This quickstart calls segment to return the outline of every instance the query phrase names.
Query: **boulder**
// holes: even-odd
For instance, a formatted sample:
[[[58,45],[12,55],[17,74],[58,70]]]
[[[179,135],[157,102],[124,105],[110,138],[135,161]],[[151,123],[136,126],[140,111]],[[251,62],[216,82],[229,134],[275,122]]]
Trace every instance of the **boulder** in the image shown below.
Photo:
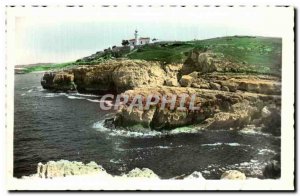
[[[240,65],[239,65],[229,61],[229,60],[223,57],[225,56],[221,53],[214,53],[210,51],[202,51],[197,49],[193,49],[190,53],[188,57],[184,63],[182,68],[180,72],[181,75],[186,75],[195,71],[200,73],[202,74],[216,72],[225,72],[223,71],[231,72],[236,71],[244,66]]]
[[[136,168],[132,170],[128,172],[129,173],[125,175],[125,177],[136,178],[144,178],[159,179],[159,176],[158,176],[151,170],[147,168],[141,168],[143,169]]]
[[[230,170],[225,172],[224,172],[221,177],[221,180],[246,180],[246,175],[243,173],[239,171],[235,170]]]
[[[191,86],[191,85],[193,81],[193,77],[192,77],[188,75],[185,75],[181,77],[180,81],[180,85],[183,87],[187,87]]]
[[[193,50],[187,59],[184,63],[181,73],[182,75],[192,73],[190,72],[197,71],[197,72],[204,73],[213,72],[217,70],[216,61],[216,54],[208,52],[199,52],[195,50]]]
[[[86,175],[97,174],[101,172],[105,172],[105,170],[94,162],[91,162],[87,164],[83,164],[82,162],[78,162],[74,161],[72,162],[64,160],[59,160],[61,161],[50,161],[45,164],[39,163],[37,169],[37,176],[41,178],[45,178],[62,177],[73,175]]]

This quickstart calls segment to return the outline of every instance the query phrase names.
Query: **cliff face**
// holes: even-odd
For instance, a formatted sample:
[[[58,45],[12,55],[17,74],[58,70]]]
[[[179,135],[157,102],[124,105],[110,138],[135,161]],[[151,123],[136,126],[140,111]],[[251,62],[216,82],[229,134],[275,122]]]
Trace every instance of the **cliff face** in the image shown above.
[[[137,124],[139,124],[146,128],[149,128],[157,130],[166,129],[170,129],[186,125],[194,125],[198,124],[200,128],[213,129],[240,129],[249,124],[255,123],[262,126],[269,126],[266,119],[271,118],[268,122],[276,120],[280,120],[280,106],[281,98],[277,95],[272,95],[252,93],[240,91],[234,92],[230,92],[217,90],[176,87],[154,87],[150,88],[137,88],[133,90],[126,91],[125,93],[132,100],[134,96],[139,95],[146,97],[152,93],[161,97],[165,95],[174,94],[178,95],[183,94],[191,95],[195,94],[197,98],[195,101],[195,107],[200,107],[200,110],[191,111],[186,104],[186,110],[171,109],[167,106],[164,110],[160,108],[160,102],[152,106],[150,110],[142,110],[137,107],[131,107],[128,105],[123,105],[118,112],[114,120],[116,126],[131,126]],[[278,115],[271,117],[271,110]]]
[[[263,126],[267,130],[268,126],[272,126],[272,122],[279,122],[279,126],[274,131],[280,134],[280,130],[281,78],[267,75],[246,74],[238,70],[243,70],[245,65],[234,64],[224,58],[222,54],[192,51],[190,55],[183,64],[172,64],[162,65],[156,62],[150,62],[142,60],[129,60],[123,59],[107,61],[98,65],[78,67],[70,70],[52,73],[46,73],[42,80],[42,85],[45,89],[49,89],[59,91],[69,91],[78,90],[78,92],[99,93],[99,94],[108,92],[123,93],[127,95],[132,99],[136,95],[141,95],[146,97],[152,93],[161,97],[170,94],[180,95],[178,94],[197,95],[196,103],[201,109],[197,111],[189,111],[188,109],[184,111],[166,109],[161,110],[159,104],[153,106],[148,110],[141,110],[136,107],[130,107],[124,104],[117,113],[113,121],[114,126],[128,127],[138,125],[156,130],[169,129],[181,126],[198,124],[201,127],[208,129],[239,129],[247,125],[251,124]]]
[[[152,86],[164,85],[165,76],[165,72],[157,62],[149,62],[141,60],[111,60],[97,65],[82,66],[66,71],[45,73],[41,83],[43,88],[58,91],[71,91],[76,89],[80,92],[85,93],[92,93],[101,94],[109,92],[117,92],[117,93],[143,85]]]

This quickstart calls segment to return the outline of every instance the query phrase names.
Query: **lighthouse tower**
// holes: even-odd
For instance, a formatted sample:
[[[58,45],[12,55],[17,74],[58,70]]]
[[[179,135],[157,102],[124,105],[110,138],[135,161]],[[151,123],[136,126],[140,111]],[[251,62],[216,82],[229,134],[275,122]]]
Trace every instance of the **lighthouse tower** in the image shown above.
[[[135,38],[135,42],[134,45],[138,45],[138,30],[136,29],[134,34]]]

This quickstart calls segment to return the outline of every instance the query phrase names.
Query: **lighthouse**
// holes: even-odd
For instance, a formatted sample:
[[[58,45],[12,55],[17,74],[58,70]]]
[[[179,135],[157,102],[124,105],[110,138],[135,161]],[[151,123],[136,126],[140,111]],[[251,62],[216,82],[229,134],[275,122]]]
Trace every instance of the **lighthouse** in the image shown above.
[[[134,45],[138,45],[139,44],[138,41],[138,32],[136,28],[134,35],[135,37],[135,41]]]
[[[137,28],[134,32],[134,38],[128,40],[129,44],[129,46],[130,46],[132,50],[133,48],[134,50],[135,46],[139,46],[147,44],[151,43],[150,42],[150,38],[148,37],[138,37],[139,35],[138,36],[138,31]]]

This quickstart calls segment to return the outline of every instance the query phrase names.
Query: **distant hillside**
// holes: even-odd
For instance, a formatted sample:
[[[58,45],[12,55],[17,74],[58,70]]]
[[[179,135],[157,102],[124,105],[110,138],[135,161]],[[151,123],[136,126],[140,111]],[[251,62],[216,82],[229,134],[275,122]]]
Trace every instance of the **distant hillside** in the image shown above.
[[[24,68],[28,67],[43,66],[47,66],[55,64],[56,63],[36,63],[34,64],[29,64],[19,65],[15,65],[15,68]]]
[[[281,60],[282,42],[281,38],[256,37],[250,36],[232,36],[230,37],[222,37],[203,40],[169,42],[161,42],[140,46],[130,52],[129,47],[118,47],[98,52],[90,56],[79,59],[75,62],[71,62],[67,63],[33,68],[27,71],[46,70],[56,68],[67,68],[71,66],[82,65],[89,65],[98,64],[109,59],[120,58],[137,59],[151,61],[158,61],[163,64],[176,63],[184,63],[192,49],[205,52],[210,51],[214,53],[219,53],[225,57],[229,61],[239,64],[247,65],[240,71],[245,72],[271,74],[281,75]]]

